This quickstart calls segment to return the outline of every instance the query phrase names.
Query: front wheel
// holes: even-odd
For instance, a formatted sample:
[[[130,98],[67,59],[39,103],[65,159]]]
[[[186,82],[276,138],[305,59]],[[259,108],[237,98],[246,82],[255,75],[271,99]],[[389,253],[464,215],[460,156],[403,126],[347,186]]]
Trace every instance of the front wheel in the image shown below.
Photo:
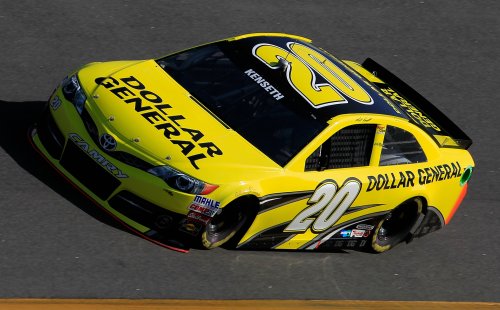
[[[412,229],[420,218],[423,212],[423,204],[422,199],[415,197],[404,202],[393,210],[378,224],[374,234],[373,235],[371,244],[374,251],[379,253],[384,252],[392,248],[404,240],[408,237]]]
[[[220,214],[215,215],[211,221],[207,225],[201,236],[201,243],[204,248],[209,249],[219,247],[227,242],[240,230],[248,219],[248,215],[244,211],[242,207],[236,204],[231,204],[223,208]]]

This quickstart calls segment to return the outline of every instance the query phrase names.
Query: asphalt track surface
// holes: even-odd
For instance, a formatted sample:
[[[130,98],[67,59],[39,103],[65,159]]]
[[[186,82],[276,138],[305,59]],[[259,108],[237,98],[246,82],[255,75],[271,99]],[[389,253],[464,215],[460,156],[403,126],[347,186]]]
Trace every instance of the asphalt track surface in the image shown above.
[[[232,299],[337,299],[360,300],[500,301],[500,248],[499,235],[500,179],[499,101],[500,2],[496,1],[254,1],[96,1],[14,1],[0,0],[0,298],[123,298]],[[470,150],[477,162],[469,193],[450,225],[440,231],[381,255],[358,253],[313,253],[233,251],[218,249],[211,251],[192,250],[188,255],[169,251],[124,231],[70,186],[33,151],[26,140],[26,129],[36,118],[55,85],[73,69],[92,61],[153,58],[198,44],[248,32],[286,32],[310,37],[318,45],[342,58],[362,61],[368,56],[380,62],[434,103],[472,137],[474,144]]]

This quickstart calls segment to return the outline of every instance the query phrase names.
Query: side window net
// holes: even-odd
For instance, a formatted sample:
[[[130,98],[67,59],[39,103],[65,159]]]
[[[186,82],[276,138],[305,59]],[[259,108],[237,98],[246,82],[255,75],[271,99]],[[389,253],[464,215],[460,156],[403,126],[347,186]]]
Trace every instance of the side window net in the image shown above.
[[[373,143],[376,125],[372,124],[364,124],[362,125],[355,125],[344,128],[337,132],[308,157],[305,164],[305,171],[319,171],[329,169],[355,167],[365,166],[369,165]]]
[[[396,165],[413,163],[426,162],[427,160],[426,156],[416,138],[409,132],[400,128],[392,126],[387,126],[382,149],[380,161],[380,166]]]

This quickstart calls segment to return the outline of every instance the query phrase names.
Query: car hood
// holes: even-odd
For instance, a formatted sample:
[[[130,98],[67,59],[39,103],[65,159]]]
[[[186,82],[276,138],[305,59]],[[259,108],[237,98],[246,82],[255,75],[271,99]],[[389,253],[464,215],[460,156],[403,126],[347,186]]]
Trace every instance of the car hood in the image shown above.
[[[228,182],[236,170],[241,170],[247,173],[282,169],[237,133],[229,128],[210,112],[171,77],[153,60],[146,61],[98,63],[83,68],[77,73],[83,88],[90,94],[87,108],[98,125],[100,133],[107,132],[114,136],[119,144],[117,150],[127,151],[158,165],[167,164],[184,172],[211,182]]]

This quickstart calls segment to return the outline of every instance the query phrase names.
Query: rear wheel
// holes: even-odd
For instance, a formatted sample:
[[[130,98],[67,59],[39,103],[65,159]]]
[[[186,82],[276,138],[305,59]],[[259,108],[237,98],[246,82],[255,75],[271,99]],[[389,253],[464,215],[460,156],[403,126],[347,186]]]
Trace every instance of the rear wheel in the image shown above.
[[[209,249],[221,246],[230,240],[244,225],[248,218],[248,214],[244,212],[243,208],[237,204],[231,204],[223,208],[221,213],[216,215],[207,225],[201,236],[201,243],[204,248]]]
[[[372,249],[376,252],[385,252],[404,240],[409,236],[412,229],[419,219],[423,211],[423,204],[422,199],[415,197],[404,202],[393,210],[378,224],[372,239]]]

